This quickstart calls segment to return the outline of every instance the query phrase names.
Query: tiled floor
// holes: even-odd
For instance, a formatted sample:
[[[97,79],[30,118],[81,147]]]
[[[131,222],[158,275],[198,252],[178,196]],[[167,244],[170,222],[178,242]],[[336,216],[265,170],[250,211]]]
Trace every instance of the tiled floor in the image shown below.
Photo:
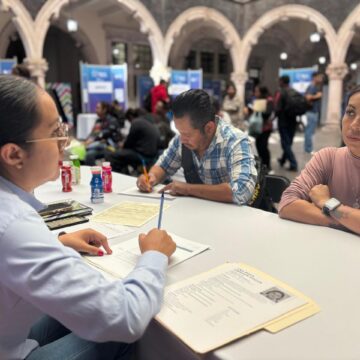
[[[336,128],[330,128],[324,127],[322,128],[318,128],[314,137],[314,151],[317,151],[324,147],[331,146],[339,147],[341,143],[341,134],[340,129]],[[298,175],[298,173],[286,171],[285,168],[281,168],[276,160],[281,156],[282,152],[280,142],[280,138],[278,132],[274,131],[271,136],[269,140],[269,146],[271,153],[271,158],[272,168],[275,174],[282,175],[292,179]],[[311,155],[304,152],[304,134],[299,132],[298,132],[294,139],[293,150],[298,162],[299,172],[303,169],[311,157]]]

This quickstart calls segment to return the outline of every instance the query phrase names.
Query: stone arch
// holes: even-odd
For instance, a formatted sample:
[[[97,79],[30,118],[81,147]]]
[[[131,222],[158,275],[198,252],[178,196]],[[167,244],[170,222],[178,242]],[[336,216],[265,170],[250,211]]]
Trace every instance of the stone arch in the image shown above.
[[[301,19],[312,22],[317,28],[320,33],[322,33],[326,40],[328,46],[331,63],[336,58],[337,44],[337,35],[332,25],[321,13],[314,9],[307,6],[294,4],[292,5],[286,5],[275,8],[267,12],[257,20],[247,32],[243,39],[240,60],[240,72],[246,73],[248,60],[252,49],[257,42],[259,38],[265,31],[278,22],[287,20],[291,18]]]
[[[142,3],[138,0],[117,0],[117,2],[131,12],[133,16],[140,24],[140,31],[147,34],[153,55],[154,61],[155,63],[157,61],[163,63],[164,58],[163,45],[164,42],[162,33],[158,25],[152,15]],[[48,0],[43,6],[39,12],[35,20],[38,37],[37,49],[38,53],[42,54],[42,51],[46,34],[50,25],[50,21],[53,16],[58,17],[61,9],[65,4],[69,3],[69,0]]]
[[[6,11],[10,11],[13,15],[12,20],[19,34],[21,39],[27,56],[30,57],[35,53],[34,39],[36,38],[34,28],[34,22],[31,16],[25,7],[20,0],[0,0],[0,6],[1,10]]]
[[[356,29],[360,27],[360,5],[358,5],[348,16],[341,26],[338,32],[338,50],[336,54],[337,58],[336,59],[336,63],[345,63],[346,58],[350,45],[355,33]]]
[[[211,8],[198,6],[190,8],[181,13],[171,24],[168,29],[165,38],[165,57],[166,63],[168,63],[170,52],[176,38],[186,26],[186,25],[195,21],[199,21],[199,27],[204,23],[213,25],[221,33],[224,40],[225,46],[229,49],[232,59],[234,72],[238,72],[239,64],[238,60],[241,49],[241,39],[236,29],[229,19],[217,10]]]

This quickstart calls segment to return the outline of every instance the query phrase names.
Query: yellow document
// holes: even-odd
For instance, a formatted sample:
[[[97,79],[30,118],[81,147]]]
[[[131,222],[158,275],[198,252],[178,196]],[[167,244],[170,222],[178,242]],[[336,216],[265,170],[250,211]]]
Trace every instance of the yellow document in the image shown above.
[[[313,301],[289,286],[245,264],[228,263],[215,268],[207,272],[169,286],[165,290],[164,304],[156,319],[187,345],[196,352],[201,354],[215,349],[241,337],[262,329],[275,332],[295,323],[315,313],[319,310]]]
[[[160,204],[143,203],[133,202],[122,202],[108,209],[97,214],[91,218],[92,221],[101,223],[105,223],[125,225],[129,226],[140,227],[159,214]],[[164,203],[164,210],[170,206]]]

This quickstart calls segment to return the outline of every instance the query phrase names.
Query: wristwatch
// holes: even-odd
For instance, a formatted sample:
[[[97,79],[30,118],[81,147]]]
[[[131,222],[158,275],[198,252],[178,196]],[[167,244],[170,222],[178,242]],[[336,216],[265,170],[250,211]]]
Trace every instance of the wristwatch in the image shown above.
[[[341,202],[335,198],[332,198],[327,201],[326,202],[322,209],[322,211],[326,216],[330,216],[332,211],[333,211],[341,205]]]

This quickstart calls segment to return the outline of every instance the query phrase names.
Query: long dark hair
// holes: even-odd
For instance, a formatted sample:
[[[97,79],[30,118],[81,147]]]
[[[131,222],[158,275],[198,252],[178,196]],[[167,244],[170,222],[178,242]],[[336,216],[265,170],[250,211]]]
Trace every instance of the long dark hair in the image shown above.
[[[357,86],[352,90],[349,93],[346,100],[346,105],[348,105],[349,101],[350,98],[357,93],[359,93],[360,91],[360,87],[359,85]]]
[[[30,138],[31,133],[37,126],[39,122],[38,101],[39,92],[40,88],[32,82],[24,78],[8,75],[0,75],[0,147],[8,143],[15,143],[25,147],[25,141]]]

